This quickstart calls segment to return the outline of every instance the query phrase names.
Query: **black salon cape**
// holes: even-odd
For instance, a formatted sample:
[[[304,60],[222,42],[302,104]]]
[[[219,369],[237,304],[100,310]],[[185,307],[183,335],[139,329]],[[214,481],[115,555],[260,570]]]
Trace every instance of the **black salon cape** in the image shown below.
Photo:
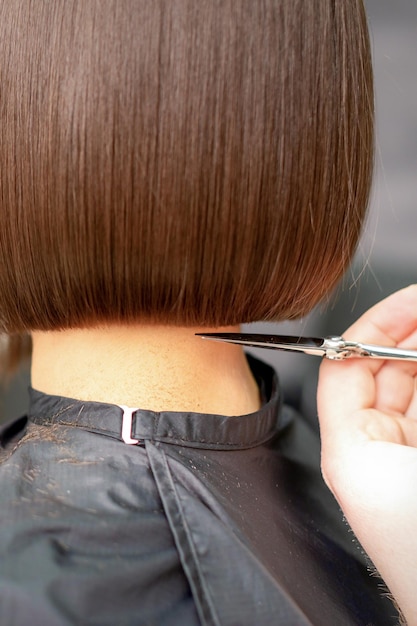
[[[45,395],[32,390],[30,415],[3,428],[0,473],[0,626],[54,626],[70,624],[104,626],[285,626],[312,624],[322,626],[397,624],[396,611],[380,590],[381,581],[368,572],[362,553],[320,475],[317,438],[300,416],[281,406],[276,378],[269,367],[251,359],[251,366],[267,400],[257,413],[236,417],[187,413],[136,411],[131,436],[140,440],[139,445],[128,445],[121,441],[121,409],[116,406]]]

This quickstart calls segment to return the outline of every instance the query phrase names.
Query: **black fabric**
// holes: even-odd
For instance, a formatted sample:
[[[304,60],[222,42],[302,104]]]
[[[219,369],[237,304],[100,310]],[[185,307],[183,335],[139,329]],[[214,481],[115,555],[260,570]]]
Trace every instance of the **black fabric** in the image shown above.
[[[102,626],[220,626],[389,625],[398,623],[397,612],[381,591],[378,578],[369,574],[366,560],[344,522],[340,511],[321,479],[318,440],[300,416],[281,404],[277,382],[271,368],[251,359],[251,365],[266,398],[259,413],[237,417],[137,410],[133,415],[131,435],[139,444],[130,446],[121,441],[123,410],[117,406],[50,396],[32,390],[29,417],[4,427],[0,435],[3,448],[0,466],[0,624],[6,626],[48,626],[76,624]]]

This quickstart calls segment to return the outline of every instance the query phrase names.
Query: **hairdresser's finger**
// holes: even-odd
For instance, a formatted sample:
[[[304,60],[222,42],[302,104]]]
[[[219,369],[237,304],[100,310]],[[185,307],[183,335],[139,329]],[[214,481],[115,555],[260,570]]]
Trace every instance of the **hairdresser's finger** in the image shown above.
[[[323,361],[320,372],[319,397],[320,406],[324,407],[323,420],[328,415],[334,415],[329,425],[330,429],[339,416],[343,417],[362,409],[377,408],[377,394],[381,389],[376,376],[384,366],[384,360],[364,359],[359,358],[341,362],[333,363],[327,360]],[[374,306],[343,334],[347,339],[390,346],[402,345],[411,343],[411,347],[417,347],[417,284],[396,293]],[[401,373],[408,374],[409,378],[417,374],[417,363],[399,362],[389,367],[396,367],[398,379],[401,379]],[[411,392],[408,388],[408,399]]]
[[[394,415],[417,419],[417,394],[416,385],[417,363],[386,361],[375,377],[375,400],[374,407],[379,410]]]
[[[352,340],[391,346],[395,346],[399,344],[417,348],[417,285],[412,285],[393,294],[380,302],[367,311],[360,319],[347,330],[344,336]]]
[[[370,359],[353,359],[348,361],[335,363],[325,360],[321,366],[318,393],[318,404],[322,443],[324,469],[330,477],[341,465],[342,461],[350,456],[352,447],[376,440],[416,446],[416,420],[407,420],[399,415],[406,415],[415,409],[415,384],[414,375],[417,371],[417,364],[390,364]],[[345,335],[351,339],[390,345],[415,340],[417,325],[417,287],[413,286],[394,294],[371,309],[354,324]],[[396,378],[388,378],[385,373],[396,371]]]

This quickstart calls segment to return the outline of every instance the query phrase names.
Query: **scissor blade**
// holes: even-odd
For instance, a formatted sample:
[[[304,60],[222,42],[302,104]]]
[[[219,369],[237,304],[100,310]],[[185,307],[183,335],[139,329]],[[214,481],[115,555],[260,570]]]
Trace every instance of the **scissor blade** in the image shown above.
[[[326,351],[323,338],[289,336],[283,335],[253,334],[241,333],[198,333],[197,335],[203,338],[243,345],[254,347],[300,352],[304,352],[310,354],[324,355]]]

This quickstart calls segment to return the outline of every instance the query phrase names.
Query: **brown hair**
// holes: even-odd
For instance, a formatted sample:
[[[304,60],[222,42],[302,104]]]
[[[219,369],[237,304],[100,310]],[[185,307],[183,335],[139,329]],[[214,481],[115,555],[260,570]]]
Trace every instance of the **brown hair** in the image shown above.
[[[373,108],[372,75],[366,22],[361,0],[55,0],[51,2],[16,1],[0,4],[1,129],[0,134],[0,330],[7,332],[85,326],[102,322],[154,321],[182,325],[221,325],[258,320],[290,318],[304,314],[331,289],[353,256],[367,205],[373,156]]]

